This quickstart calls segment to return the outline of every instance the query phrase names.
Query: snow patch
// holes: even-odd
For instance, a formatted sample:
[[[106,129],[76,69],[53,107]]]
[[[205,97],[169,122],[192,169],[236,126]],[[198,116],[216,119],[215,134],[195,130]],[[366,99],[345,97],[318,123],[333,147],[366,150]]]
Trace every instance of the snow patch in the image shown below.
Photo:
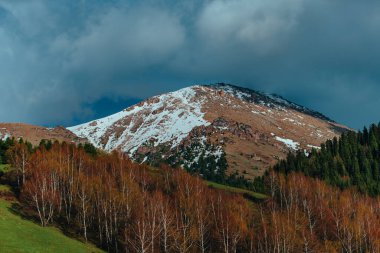
[[[181,161],[183,162],[182,166],[186,166],[190,168],[191,167],[195,165],[200,161],[201,157],[205,158],[210,157],[214,157],[215,159],[215,163],[218,163],[222,157],[224,153],[224,149],[220,146],[216,146],[210,145],[207,142],[207,137],[204,136],[196,138],[199,140],[196,143],[196,145],[192,146],[191,152],[191,156],[194,158],[190,160],[184,159]],[[218,169],[217,167],[216,170]]]
[[[294,150],[298,150],[299,148],[299,143],[294,141],[290,139],[283,138],[276,136],[275,135],[275,139],[278,141],[283,143],[288,147]]]
[[[7,132],[0,132],[0,140],[5,141],[6,139],[11,138],[11,135]],[[3,130],[5,130],[4,128]]]
[[[319,150],[321,149],[321,147],[312,145],[310,144],[308,144],[307,147],[312,148]]]

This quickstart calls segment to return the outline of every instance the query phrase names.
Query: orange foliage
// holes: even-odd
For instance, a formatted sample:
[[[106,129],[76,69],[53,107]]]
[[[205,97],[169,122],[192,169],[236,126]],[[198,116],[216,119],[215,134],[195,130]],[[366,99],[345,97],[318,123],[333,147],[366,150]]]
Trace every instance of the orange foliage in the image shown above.
[[[159,169],[153,169],[133,163],[120,153],[104,154],[94,157],[88,156],[83,149],[71,145],[55,143],[49,151],[40,149],[28,158],[24,168],[25,178],[21,194],[21,201],[27,206],[33,207],[33,212],[39,219],[42,226],[57,222],[63,227],[77,232],[87,239],[97,243],[108,251],[123,252],[289,252],[380,252],[380,200],[361,195],[354,190],[341,191],[322,182],[299,174],[284,175],[271,173],[266,179],[271,198],[262,203],[250,203],[242,196],[208,188],[200,178],[194,177],[180,169],[173,169],[163,166]]]

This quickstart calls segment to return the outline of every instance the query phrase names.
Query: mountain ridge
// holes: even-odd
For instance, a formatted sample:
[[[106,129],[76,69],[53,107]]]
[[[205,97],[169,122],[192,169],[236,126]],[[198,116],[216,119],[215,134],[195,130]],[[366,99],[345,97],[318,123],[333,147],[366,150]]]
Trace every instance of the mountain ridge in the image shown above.
[[[62,126],[57,126],[53,128],[50,128],[39,126],[23,123],[0,123],[0,140],[4,140],[14,137],[18,139],[21,138],[28,141],[34,145],[38,145],[41,140],[49,140],[62,142],[64,141],[70,143],[77,143],[77,144],[86,142],[86,140],[77,136],[73,133]]]
[[[167,162],[172,165],[184,167],[191,171],[201,171],[209,173],[212,168],[216,171],[238,171],[252,177],[260,175],[278,160],[285,157],[286,153],[292,150],[304,149],[306,153],[326,140],[334,137],[350,129],[333,121],[323,114],[291,102],[277,95],[267,94],[249,89],[222,83],[208,85],[195,85],[149,98],[118,113],[82,124],[67,128],[81,138],[86,138],[97,147],[107,151],[118,150],[128,153],[133,160],[141,163],[145,162],[156,165],[162,162]]]
[[[253,93],[252,92],[264,97],[271,99],[272,101],[284,106],[290,106],[293,108],[306,113],[312,116],[318,117],[324,120],[326,120],[331,122],[336,123],[335,121],[325,115],[321,113],[306,107],[293,102],[287,99],[282,96],[275,93],[271,93],[263,92],[256,90],[244,87],[237,86],[232,84],[220,83],[215,83],[217,84],[202,85],[204,86],[217,87],[215,88],[224,87],[230,87],[236,90],[239,90],[243,92]]]

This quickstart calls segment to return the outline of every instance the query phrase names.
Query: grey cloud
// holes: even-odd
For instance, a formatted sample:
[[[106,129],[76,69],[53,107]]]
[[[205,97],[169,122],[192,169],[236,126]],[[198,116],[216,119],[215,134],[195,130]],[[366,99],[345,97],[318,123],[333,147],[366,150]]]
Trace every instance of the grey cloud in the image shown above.
[[[0,105],[4,108],[11,103],[7,98],[12,97],[12,111],[8,110],[1,110],[0,115],[2,121],[26,121],[39,124],[66,123],[76,117],[84,119],[90,115],[95,116],[88,107],[82,106],[107,96],[112,97],[124,96],[141,97],[152,95],[154,86],[150,85],[150,91],[143,85],[139,85],[140,89],[135,87],[128,79],[134,79],[134,74],[169,59],[174,51],[179,48],[184,41],[185,33],[177,17],[160,8],[135,6],[118,8],[111,6],[99,12],[94,12],[84,20],[79,19],[80,32],[75,28],[66,27],[58,18],[53,18],[47,13],[57,7],[46,4],[41,0],[32,4],[23,1],[14,5],[8,1],[3,7],[7,12],[7,17],[0,31],[0,40],[1,46],[0,56],[3,61],[1,85],[7,92],[1,93]]]
[[[378,100],[375,96],[380,90],[380,75],[378,70],[380,51],[376,50],[380,40],[379,26],[380,2],[368,1],[364,3],[355,1],[246,1],[213,1],[205,7],[200,19],[199,31],[204,31],[200,40],[205,41],[202,52],[204,56],[199,63],[202,69],[192,69],[193,75],[208,76],[203,70],[213,74],[215,80],[224,80],[271,92],[279,93],[309,107],[319,110],[337,120],[354,127],[358,127],[380,120],[380,114],[374,107]],[[241,31],[250,30],[250,37],[241,37]],[[218,27],[224,19],[228,20],[227,25]],[[264,26],[265,36],[260,33],[260,25]],[[271,19],[275,21],[262,21]],[[249,30],[252,26],[256,29]]]
[[[318,110],[343,123],[356,127],[380,120],[380,102],[377,95],[380,91],[380,74],[378,70],[380,55],[378,48],[380,41],[380,1],[328,0],[313,1],[299,0],[206,0],[182,1],[166,0],[124,1],[115,0],[105,1],[48,1],[0,0],[0,121],[23,121],[40,124],[71,124],[97,117],[97,108],[90,106],[105,98],[109,101],[126,100],[131,97],[143,98],[196,83],[205,83],[223,81],[280,94],[297,102]]]
[[[150,8],[126,11],[117,9],[113,9],[99,19],[99,24],[91,24],[86,29],[83,36],[80,37],[73,42],[69,42],[70,59],[66,66],[71,69],[88,69],[91,71],[111,71],[122,69],[131,72],[137,69],[165,62],[183,43],[185,36],[184,30],[177,18],[162,10]]]
[[[206,5],[201,14],[197,25],[202,37],[218,43],[229,43],[234,40],[249,45],[257,51],[265,49],[270,44],[275,44],[277,39],[282,36],[286,36],[297,23],[297,17],[301,11],[303,2],[302,0],[276,0],[272,1],[250,0],[238,0],[236,1],[213,1]]]
[[[67,36],[60,36],[53,42],[52,49],[57,56],[66,55],[62,65],[65,83],[74,87],[78,90],[83,90],[81,102],[89,103],[105,96],[137,97],[146,97],[155,94],[159,89],[155,87],[154,82],[148,82],[144,80],[138,80],[138,75],[150,68],[165,64],[181,46],[185,38],[185,32],[177,17],[162,9],[149,7],[145,8],[138,7],[132,9],[124,8],[120,9],[112,8],[105,13],[97,17],[95,22],[86,25],[82,34],[74,39]]]

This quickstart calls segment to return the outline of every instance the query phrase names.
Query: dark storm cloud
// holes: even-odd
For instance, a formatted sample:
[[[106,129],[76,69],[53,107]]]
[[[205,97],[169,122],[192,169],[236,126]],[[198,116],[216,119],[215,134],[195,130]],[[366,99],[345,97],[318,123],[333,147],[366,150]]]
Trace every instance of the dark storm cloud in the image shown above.
[[[0,1],[0,121],[24,121],[40,124],[70,124],[100,116],[99,109],[105,101],[115,105],[115,110],[121,109],[120,101],[131,101],[192,84],[222,81],[280,94],[299,103],[321,111],[340,122],[356,127],[380,120],[379,106],[380,74],[378,68],[380,61],[380,1],[330,0],[311,1],[303,0],[260,0],[171,1],[167,0],[149,1],[4,1]]]

